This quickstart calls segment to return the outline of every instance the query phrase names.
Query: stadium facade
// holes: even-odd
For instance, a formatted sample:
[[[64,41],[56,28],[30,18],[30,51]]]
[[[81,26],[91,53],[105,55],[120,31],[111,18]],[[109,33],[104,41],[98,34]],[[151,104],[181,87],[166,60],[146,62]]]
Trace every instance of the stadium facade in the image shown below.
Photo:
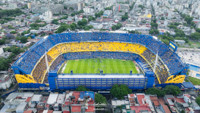
[[[144,89],[149,88],[155,86],[164,86],[169,84],[180,85],[184,81],[186,74],[187,70],[187,66],[181,61],[179,56],[167,45],[158,40],[151,36],[147,35],[143,35],[123,33],[113,33],[91,32],[86,32],[84,33],[70,33],[54,34],[44,38],[39,41],[35,44],[27,51],[14,63],[12,67],[14,71],[16,79],[18,83],[20,88],[37,88],[48,87],[52,90],[57,89],[75,89],[77,86],[82,85],[94,90],[106,90],[111,88],[113,84],[124,84],[128,85],[132,89]],[[82,59],[88,58],[109,58],[118,59],[131,60],[135,61],[142,71],[142,74],[132,74],[130,71],[130,74],[104,74],[102,71],[98,74],[67,74],[59,73],[59,69],[61,68],[63,63],[67,60]]]

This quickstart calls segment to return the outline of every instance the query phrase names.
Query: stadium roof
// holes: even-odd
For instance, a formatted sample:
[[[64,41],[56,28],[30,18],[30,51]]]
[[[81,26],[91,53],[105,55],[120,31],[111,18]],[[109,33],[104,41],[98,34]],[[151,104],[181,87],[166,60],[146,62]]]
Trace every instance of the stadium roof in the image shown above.
[[[185,88],[194,88],[194,85],[190,82],[183,82],[184,89]]]

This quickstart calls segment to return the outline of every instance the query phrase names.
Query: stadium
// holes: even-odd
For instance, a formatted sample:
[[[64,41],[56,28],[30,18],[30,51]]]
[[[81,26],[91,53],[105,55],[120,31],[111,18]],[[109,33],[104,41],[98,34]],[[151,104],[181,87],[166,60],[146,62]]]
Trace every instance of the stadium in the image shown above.
[[[74,89],[79,86],[83,85],[92,90],[108,90],[115,84],[126,84],[130,88],[135,90],[140,89],[146,89],[154,86],[161,87],[165,86],[169,84],[178,85],[182,84],[185,78],[187,70],[187,66],[181,61],[179,56],[175,52],[175,45],[171,42],[169,46],[163,43],[154,37],[148,35],[144,35],[124,33],[89,32],[84,32],[82,33],[69,33],[55,34],[45,37],[36,43],[19,58],[12,66],[15,76],[20,88],[41,88],[47,87],[51,90],[60,89]]]

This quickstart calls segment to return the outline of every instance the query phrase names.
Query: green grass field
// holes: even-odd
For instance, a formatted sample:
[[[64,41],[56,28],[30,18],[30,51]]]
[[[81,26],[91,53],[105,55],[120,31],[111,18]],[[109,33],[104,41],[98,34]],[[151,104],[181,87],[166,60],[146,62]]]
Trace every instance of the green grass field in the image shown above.
[[[132,73],[138,73],[135,65],[133,61],[129,60],[111,59],[81,59],[77,60],[68,60],[64,66],[61,72],[64,73],[69,74],[72,69],[73,71],[73,73],[76,74],[93,74],[100,73],[100,70],[103,70],[103,73],[106,74],[129,74],[131,69],[132,71]]]
[[[189,76],[188,78],[190,82],[192,82],[193,85],[200,85],[200,79],[198,79],[194,77]]]

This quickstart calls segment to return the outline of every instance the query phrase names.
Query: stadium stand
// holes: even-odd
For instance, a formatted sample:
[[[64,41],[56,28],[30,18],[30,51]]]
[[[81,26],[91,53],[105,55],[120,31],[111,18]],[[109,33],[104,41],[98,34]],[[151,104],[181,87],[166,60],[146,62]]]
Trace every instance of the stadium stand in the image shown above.
[[[185,68],[185,64],[181,61],[178,55],[169,49],[168,45],[166,45],[160,41],[155,39],[151,36],[145,35],[132,34],[122,33],[114,33],[89,32],[85,33],[72,33],[54,34],[47,37],[41,40],[35,44],[27,51],[14,63],[12,67],[16,74],[29,74],[39,83],[43,83],[46,79],[47,74],[47,70],[45,58],[45,54],[47,54],[48,64],[50,66],[50,70],[57,70],[58,65],[66,60],[73,55],[64,55],[67,53],[72,54],[76,53],[75,58],[79,59],[82,54],[77,52],[89,52],[88,54],[84,54],[85,56],[93,57],[101,52],[121,52],[125,54],[120,54],[119,56],[113,55],[116,58],[124,57],[125,59],[127,58],[126,53],[134,53],[140,55],[148,64],[152,69],[155,64],[156,54],[158,53],[159,58],[158,59],[158,66],[156,68],[155,72],[159,80],[155,83],[165,83],[168,77],[172,75],[178,75]],[[108,56],[110,53],[100,53]],[[91,56],[91,52],[95,52]]]

